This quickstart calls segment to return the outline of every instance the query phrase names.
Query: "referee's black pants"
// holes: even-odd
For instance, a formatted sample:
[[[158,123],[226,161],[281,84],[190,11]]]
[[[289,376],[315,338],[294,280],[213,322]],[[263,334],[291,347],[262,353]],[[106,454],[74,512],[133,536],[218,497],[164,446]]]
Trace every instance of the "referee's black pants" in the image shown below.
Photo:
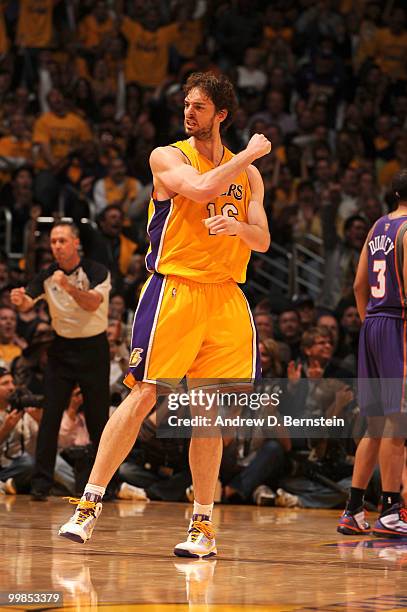
[[[108,419],[110,402],[109,381],[110,363],[109,346],[105,332],[96,336],[85,338],[70,339],[57,336],[49,349],[44,388],[45,394],[43,417],[40,424],[37,442],[35,467],[32,482],[33,492],[49,493],[54,481],[53,477],[56,458],[58,437],[63,412],[68,407],[72,391],[76,384],[80,386],[84,400],[86,425],[92,442],[96,451],[104,427]]]

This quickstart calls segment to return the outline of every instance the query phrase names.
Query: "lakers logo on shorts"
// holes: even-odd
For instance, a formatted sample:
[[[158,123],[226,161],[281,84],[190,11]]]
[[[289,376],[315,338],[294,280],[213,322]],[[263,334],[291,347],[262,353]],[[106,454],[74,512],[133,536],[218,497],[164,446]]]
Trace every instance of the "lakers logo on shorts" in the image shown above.
[[[144,350],[141,348],[136,348],[132,350],[129,361],[129,366],[134,367],[138,366],[139,364],[142,360],[141,354]]]

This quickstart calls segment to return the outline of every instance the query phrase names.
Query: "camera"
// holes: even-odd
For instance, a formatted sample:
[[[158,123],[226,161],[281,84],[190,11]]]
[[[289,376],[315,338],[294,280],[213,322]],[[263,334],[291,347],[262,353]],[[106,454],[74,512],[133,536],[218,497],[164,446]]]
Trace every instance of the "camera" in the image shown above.
[[[29,407],[41,408],[43,404],[44,396],[40,395],[33,394],[28,388],[19,388],[14,391],[9,398],[10,405],[12,410],[22,411]]]

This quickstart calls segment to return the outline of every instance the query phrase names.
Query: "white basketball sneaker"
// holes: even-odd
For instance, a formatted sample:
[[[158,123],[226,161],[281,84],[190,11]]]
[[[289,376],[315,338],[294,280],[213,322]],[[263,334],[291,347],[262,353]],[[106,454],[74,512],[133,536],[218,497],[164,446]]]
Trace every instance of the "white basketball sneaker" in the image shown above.
[[[400,503],[396,503],[385,512],[381,514],[375,523],[373,529],[373,534],[379,537],[398,537],[407,538],[407,508],[404,508]]]
[[[216,555],[217,553],[214,528],[211,521],[201,515],[193,515],[189,525],[187,541],[177,544],[174,549],[174,554],[180,557],[203,558],[208,558]]]
[[[75,512],[66,524],[61,526],[59,530],[58,535],[66,538],[78,543],[84,543],[90,539],[97,520],[102,510],[102,505],[100,497],[87,493],[80,500],[75,498],[67,498],[71,504],[77,504]],[[88,496],[95,499],[87,499]]]

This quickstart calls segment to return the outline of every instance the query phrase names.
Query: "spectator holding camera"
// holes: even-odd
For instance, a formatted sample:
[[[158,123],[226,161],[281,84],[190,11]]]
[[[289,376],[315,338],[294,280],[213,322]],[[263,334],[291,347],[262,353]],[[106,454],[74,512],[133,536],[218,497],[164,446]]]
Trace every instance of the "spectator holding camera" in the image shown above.
[[[104,266],[93,261],[80,258],[78,252],[79,244],[78,229],[72,224],[60,220],[51,230],[50,239],[52,252],[56,261],[38,274],[25,289],[21,287],[11,290],[11,300],[18,309],[24,311],[31,309],[38,300],[44,298],[48,303],[52,324],[56,335],[49,350],[45,381],[44,414],[39,431],[32,493],[35,500],[45,500],[52,486],[58,435],[63,412],[68,406],[73,388],[79,383],[86,405],[85,419],[91,440],[96,449],[108,416],[109,406],[109,348],[106,335],[110,284],[110,274]]]
[[[34,464],[32,453],[42,411],[38,408],[30,407],[25,408],[20,395],[16,397],[16,386],[13,378],[8,369],[1,367],[0,372],[0,495],[22,493],[29,491]]]

